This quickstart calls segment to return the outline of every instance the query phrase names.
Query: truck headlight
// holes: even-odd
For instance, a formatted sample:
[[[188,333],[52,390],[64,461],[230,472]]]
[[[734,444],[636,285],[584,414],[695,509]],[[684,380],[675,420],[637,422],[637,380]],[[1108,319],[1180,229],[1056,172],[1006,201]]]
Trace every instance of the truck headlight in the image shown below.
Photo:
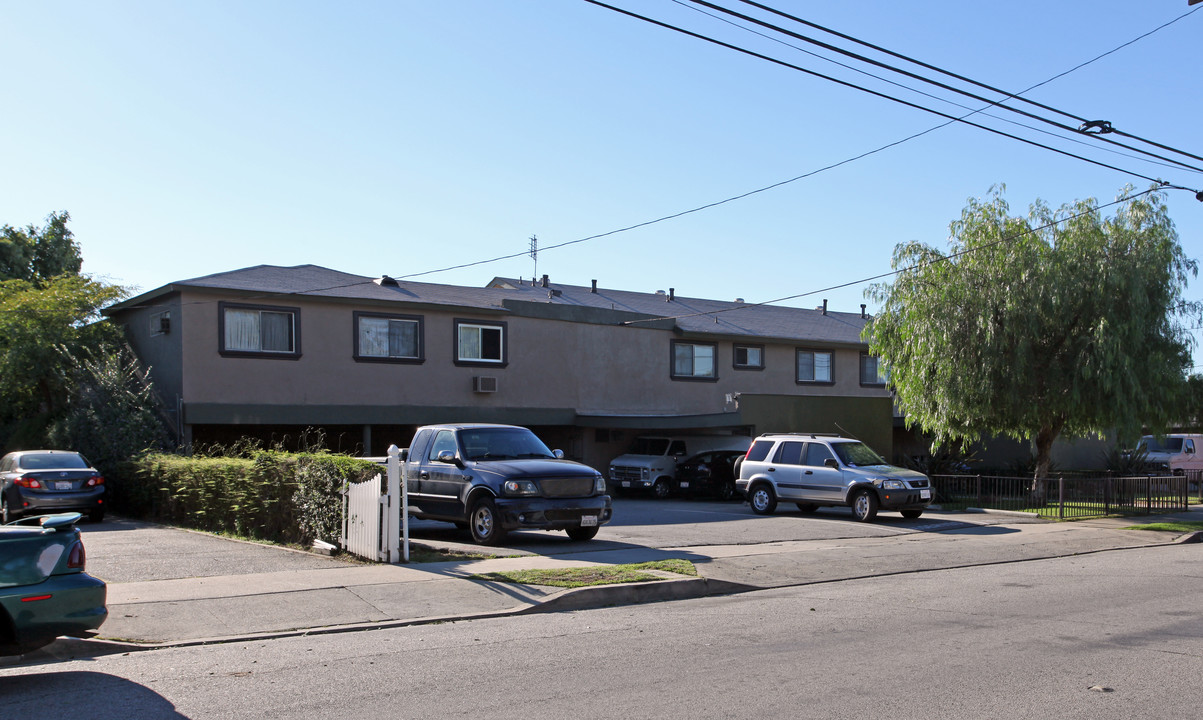
[[[607,490],[605,479],[599,474],[594,477],[595,479],[593,493],[596,494],[605,494]]]
[[[649,468],[641,468],[640,473],[641,475],[641,479],[646,481],[649,478],[650,472]]]
[[[504,490],[507,495],[525,496],[538,495],[539,491],[537,486],[533,481],[527,480],[509,480],[504,483]]]

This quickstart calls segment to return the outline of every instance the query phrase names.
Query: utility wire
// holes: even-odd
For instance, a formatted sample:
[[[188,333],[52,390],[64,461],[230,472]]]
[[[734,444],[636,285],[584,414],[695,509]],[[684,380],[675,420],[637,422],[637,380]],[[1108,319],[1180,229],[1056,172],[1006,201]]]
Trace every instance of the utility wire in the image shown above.
[[[1186,169],[1203,173],[1203,169],[1179,161],[1163,158],[1164,162],[1146,157],[1140,157],[1107,147],[1100,147],[1090,142],[1074,137],[1068,137],[1014,120],[985,112],[992,107],[1001,107],[1006,110],[1016,111],[1002,104],[1011,97],[1019,97],[1042,85],[1047,84],[1050,80],[1043,81],[1009,97],[994,101],[967,94],[989,104],[977,109],[890,79],[819,54],[707,11],[689,3],[697,3],[693,0],[670,0],[677,4],[718,21],[765,39],[785,46],[814,58],[937,101],[970,111],[963,118],[978,114],[1055,138],[1132,159],[1176,169]],[[1060,77],[1087,65],[1109,53],[1105,53],[1060,74],[1054,77]],[[1126,149],[1156,158],[1161,157],[1114,141],[1108,141]],[[1059,123],[1052,123],[1060,128],[1076,134],[1083,134],[1072,128]],[[1136,41],[1130,41],[1121,48]],[[892,70],[897,69],[885,65]],[[867,58],[861,58],[871,63]]]
[[[754,0],[740,0],[740,2],[857,44],[987,90],[1007,96],[1002,102],[1012,98],[1024,103],[1076,120],[1085,126],[1078,131],[1087,132],[1086,127],[1099,122],[1069,113],[1000,89],[879,46],[770,7]],[[1203,8],[1195,8],[1109,51],[1029,88],[1026,92],[1051,82],[1135,43],[1187,17]],[[1109,123],[1105,123],[1105,132],[1110,132],[1198,160],[1203,160],[1201,156],[1167,146],[1111,127]]]
[[[605,3],[600,0],[586,0],[584,1],[633,18],[732,50],[823,79],[910,107],[1022,142],[1037,147],[1158,184],[1163,182],[1159,179],[1076,154],[961,118],[837,78],[713,38]]]

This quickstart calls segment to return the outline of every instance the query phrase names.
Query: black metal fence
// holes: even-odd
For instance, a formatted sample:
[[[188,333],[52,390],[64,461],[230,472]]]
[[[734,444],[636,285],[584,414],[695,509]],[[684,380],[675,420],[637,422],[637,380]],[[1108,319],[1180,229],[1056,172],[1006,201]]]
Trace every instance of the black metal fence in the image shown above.
[[[1047,518],[1070,519],[1097,517],[1119,514],[1157,514],[1185,511],[1192,498],[1203,503],[1203,471],[1189,471],[1184,475],[1150,476],[1062,476],[1047,478],[1037,483],[1030,477],[1009,477],[974,475],[932,475],[931,479],[934,492],[933,502],[947,509],[979,508],[1028,512]]]

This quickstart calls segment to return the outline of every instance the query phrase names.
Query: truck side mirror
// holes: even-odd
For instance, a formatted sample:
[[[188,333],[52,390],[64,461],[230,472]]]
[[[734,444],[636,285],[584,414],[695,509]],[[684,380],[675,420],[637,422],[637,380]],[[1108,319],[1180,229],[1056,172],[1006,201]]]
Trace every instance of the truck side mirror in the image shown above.
[[[557,459],[564,459],[564,452],[560,449],[554,449],[553,452],[553,456]]]
[[[439,453],[436,459],[438,462],[460,466],[462,465],[453,451],[446,450]]]

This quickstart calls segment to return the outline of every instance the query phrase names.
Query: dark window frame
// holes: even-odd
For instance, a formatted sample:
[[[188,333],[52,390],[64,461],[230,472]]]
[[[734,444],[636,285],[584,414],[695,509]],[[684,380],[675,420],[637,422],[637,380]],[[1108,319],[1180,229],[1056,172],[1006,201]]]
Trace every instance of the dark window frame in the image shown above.
[[[874,360],[874,378],[881,378],[881,373],[880,358],[874,356],[867,352],[861,352],[860,356],[858,373],[861,387],[885,388],[889,381],[879,381],[866,382],[866,369],[865,364],[868,359]]]
[[[390,314],[365,311],[353,311],[353,359],[357,362],[399,364],[421,364],[425,362],[424,316],[418,315]],[[417,357],[403,357],[362,355],[360,341],[361,341],[360,322],[364,318],[412,321],[417,323]]]
[[[218,305],[218,335],[219,353],[222,357],[295,360],[302,356],[301,346],[301,312],[300,307],[254,304],[220,301]],[[240,310],[252,310],[292,314],[292,351],[287,352],[256,350],[228,350],[225,341],[226,311],[231,309]]]
[[[741,343],[734,343],[732,349],[732,369],[744,371],[761,371],[765,369],[765,344]],[[760,362],[758,365],[750,364],[740,364],[738,361],[738,352],[741,348],[746,349],[756,349],[760,351]]]
[[[669,368],[670,372],[670,379],[674,381],[693,382],[715,382],[719,381],[718,370],[718,356],[717,343],[705,341],[679,340],[670,340]],[[711,376],[687,375],[678,375],[676,369],[677,347],[682,345],[695,346],[705,346],[713,349],[714,371]]]
[[[452,349],[455,366],[473,367],[506,368],[509,363],[508,344],[509,340],[508,323],[504,321],[492,321],[464,318],[455,318],[453,322]],[[501,355],[501,360],[471,359],[460,359],[460,328],[464,325],[500,329],[501,333],[500,351]]]
[[[795,347],[795,354],[794,371],[796,385],[817,386],[827,386],[834,385],[836,380],[836,375],[835,364],[836,355],[835,351],[831,349],[804,347]],[[827,380],[817,380],[819,379],[805,380],[800,378],[798,370],[798,358],[801,353],[822,354],[827,354],[830,358],[829,368],[830,378]]]

